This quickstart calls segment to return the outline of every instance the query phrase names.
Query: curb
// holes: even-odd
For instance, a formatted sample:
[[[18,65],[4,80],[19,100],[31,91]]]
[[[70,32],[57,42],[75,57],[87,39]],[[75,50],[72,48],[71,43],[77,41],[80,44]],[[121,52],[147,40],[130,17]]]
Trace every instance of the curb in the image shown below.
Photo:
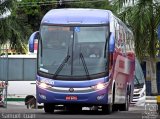
[[[157,99],[158,110],[159,116],[160,114],[160,94],[159,96],[158,94]]]
[[[146,103],[157,104],[157,96],[146,96],[145,104]]]

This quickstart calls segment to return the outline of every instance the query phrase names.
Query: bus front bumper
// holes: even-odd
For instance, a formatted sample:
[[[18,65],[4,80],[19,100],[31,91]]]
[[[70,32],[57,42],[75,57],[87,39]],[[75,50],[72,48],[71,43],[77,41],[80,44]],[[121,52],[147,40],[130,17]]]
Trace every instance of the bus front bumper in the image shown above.
[[[109,100],[107,99],[109,99],[109,95],[107,93],[107,88],[105,88],[101,90],[88,91],[84,92],[83,91],[81,92],[68,92],[70,91],[66,92],[65,91],[63,92],[59,92],[53,91],[37,86],[37,99],[38,103],[46,103],[63,104],[84,104],[101,105],[108,104]]]

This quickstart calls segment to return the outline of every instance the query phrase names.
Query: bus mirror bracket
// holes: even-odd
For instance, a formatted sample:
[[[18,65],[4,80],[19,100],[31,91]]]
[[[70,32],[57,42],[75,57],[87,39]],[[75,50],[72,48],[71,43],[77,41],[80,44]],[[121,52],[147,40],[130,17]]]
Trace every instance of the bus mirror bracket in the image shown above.
[[[110,32],[109,45],[109,52],[112,53],[114,52],[115,46],[115,40],[113,32]]]
[[[39,35],[39,31],[35,31],[37,32],[32,33],[29,39],[29,52],[32,52],[33,54],[34,50],[34,44],[36,39],[38,39]]]
[[[110,32],[109,39],[109,58],[110,64],[109,65],[109,69],[111,69],[113,64],[113,55],[115,47],[115,40],[113,32]]]

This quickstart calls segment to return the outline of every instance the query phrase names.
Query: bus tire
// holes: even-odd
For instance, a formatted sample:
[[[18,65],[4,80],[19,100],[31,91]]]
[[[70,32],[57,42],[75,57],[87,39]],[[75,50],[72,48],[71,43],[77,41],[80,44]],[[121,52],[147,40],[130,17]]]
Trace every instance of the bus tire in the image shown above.
[[[127,95],[126,97],[125,104],[121,104],[119,107],[119,110],[122,111],[128,111],[129,109],[129,102],[130,98],[129,97],[131,96]]]
[[[112,105],[113,103],[112,108],[113,113],[114,111],[118,111],[118,107],[115,103],[115,86],[114,84],[113,92]]]
[[[114,112],[118,111],[118,109],[119,109],[117,104],[114,104],[112,108],[113,113]]]
[[[112,105],[110,104],[106,104],[108,105],[103,105],[102,108],[102,112],[106,114],[110,114],[112,111]]]
[[[44,103],[44,109],[45,113],[54,113],[55,106],[51,103]]]

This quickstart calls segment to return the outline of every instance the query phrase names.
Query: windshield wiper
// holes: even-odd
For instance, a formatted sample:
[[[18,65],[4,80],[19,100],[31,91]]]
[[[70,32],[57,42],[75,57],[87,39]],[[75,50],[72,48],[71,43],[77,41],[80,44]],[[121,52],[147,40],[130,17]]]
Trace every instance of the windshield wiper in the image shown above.
[[[84,57],[82,53],[80,53],[80,57],[82,61],[83,66],[86,73],[86,75],[88,78],[89,79],[90,79],[89,72],[85,61]]]
[[[67,55],[64,59],[60,65],[57,69],[53,77],[53,78],[57,78],[56,77],[63,68],[64,66],[68,61],[70,57],[70,55]]]

